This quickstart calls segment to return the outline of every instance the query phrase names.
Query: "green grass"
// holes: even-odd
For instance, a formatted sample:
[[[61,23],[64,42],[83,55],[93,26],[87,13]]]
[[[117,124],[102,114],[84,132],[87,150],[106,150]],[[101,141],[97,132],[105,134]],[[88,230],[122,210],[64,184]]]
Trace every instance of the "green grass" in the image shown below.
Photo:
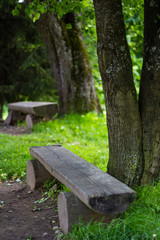
[[[83,115],[73,114],[68,115],[63,118],[52,121],[44,122],[35,125],[32,130],[32,133],[28,135],[14,136],[4,134],[0,134],[0,180],[23,178],[25,181],[26,171],[26,166],[27,162],[31,157],[29,153],[29,146],[37,146],[57,144],[61,144],[78,155],[97,166],[104,171],[106,171],[109,151],[108,148],[108,137],[105,116],[99,116],[93,113]],[[75,240],[143,240],[160,239],[160,183],[157,184],[136,188],[137,195],[137,199],[126,212],[113,221],[107,226],[105,226],[101,223],[89,223],[85,226],[82,222],[78,227],[74,226],[73,231],[64,237],[64,239]]]
[[[64,239],[71,240],[149,240],[153,239],[160,240],[160,182],[159,184],[136,188],[137,196],[136,200],[127,211],[118,218],[112,221],[107,227],[100,223],[90,223],[86,225],[82,223],[78,226],[74,226],[71,233],[64,237]]]
[[[9,178],[12,179],[18,178],[25,177],[26,171],[26,166],[27,162],[31,157],[29,153],[29,146],[41,146],[46,145],[61,144],[81,157],[90,162],[98,166],[102,170],[106,171],[106,169],[108,158],[108,140],[106,123],[105,116],[98,116],[94,113],[89,113],[84,115],[74,114],[67,115],[63,118],[59,119],[55,119],[54,121],[43,122],[36,124],[32,130],[32,133],[28,135],[14,136],[9,135],[5,134],[0,134],[0,180]]]

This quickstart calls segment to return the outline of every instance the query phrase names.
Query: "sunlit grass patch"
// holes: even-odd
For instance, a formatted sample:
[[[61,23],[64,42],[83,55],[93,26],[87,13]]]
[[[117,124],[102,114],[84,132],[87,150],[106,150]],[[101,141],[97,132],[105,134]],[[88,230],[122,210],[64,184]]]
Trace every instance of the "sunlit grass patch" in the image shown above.
[[[79,156],[99,167],[102,170],[106,171],[106,169],[108,158],[108,137],[107,132],[106,121],[105,116],[100,116],[95,113],[89,113],[84,115],[74,114],[67,115],[62,118],[58,118],[53,121],[43,122],[34,125],[33,129],[31,134],[22,135],[18,136],[13,136],[5,134],[0,134],[0,179],[15,178],[20,178],[25,176],[26,172],[26,166],[27,162],[31,157],[29,151],[29,147],[34,146],[43,146],[56,144],[60,144],[72,151]]]

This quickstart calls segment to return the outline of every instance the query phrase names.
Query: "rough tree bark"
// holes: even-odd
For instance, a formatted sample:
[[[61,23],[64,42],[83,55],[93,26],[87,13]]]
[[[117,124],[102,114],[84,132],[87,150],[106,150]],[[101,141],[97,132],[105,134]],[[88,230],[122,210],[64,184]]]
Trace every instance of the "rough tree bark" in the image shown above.
[[[133,78],[132,71],[132,64],[126,38],[123,16],[122,11],[121,0],[94,0],[94,4],[96,17],[96,22],[98,41],[98,53],[99,65],[102,78],[106,104],[107,120],[109,140],[109,156],[108,171],[109,173],[128,185],[139,184],[140,182],[143,170],[142,138],[141,121]]]
[[[144,56],[140,90],[139,103],[137,102],[135,89],[133,81],[131,60],[126,39],[121,0],[94,0],[98,40],[98,48],[99,64],[103,83],[106,102],[107,118],[109,138],[109,148],[110,152],[108,168],[109,173],[129,185],[144,183],[149,183],[160,177],[160,80],[160,17],[160,4],[159,0],[144,0]]]
[[[160,15],[160,1],[158,0],[150,1],[152,0],[145,0],[144,3],[144,49],[143,64],[141,81],[140,90],[140,109],[142,121],[143,131],[143,147],[145,162],[145,167],[142,182],[143,183],[151,182],[155,179],[160,176],[160,21],[159,17]]]
[[[96,93],[92,74],[91,69],[84,45],[80,28],[76,22],[76,15],[72,12],[64,15],[62,19],[58,19],[55,13],[51,14],[52,13],[48,12],[42,15],[38,21],[38,25],[48,51],[51,61],[54,76],[56,83],[58,93],[59,101],[59,106],[60,114],[68,113],[73,111],[75,112],[82,113],[87,112],[93,110],[100,110],[100,105]],[[67,29],[67,24],[72,24],[72,29]]]

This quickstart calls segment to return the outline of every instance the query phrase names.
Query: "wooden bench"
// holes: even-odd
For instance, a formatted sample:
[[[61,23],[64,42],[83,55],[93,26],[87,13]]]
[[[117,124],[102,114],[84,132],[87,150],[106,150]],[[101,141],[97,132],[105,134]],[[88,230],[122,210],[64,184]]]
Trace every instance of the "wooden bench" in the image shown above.
[[[5,122],[6,125],[10,125],[14,124],[17,120],[24,120],[26,116],[26,118],[27,128],[31,128],[33,126],[33,122],[34,118],[46,117],[49,118],[53,117],[58,111],[58,107],[56,103],[50,102],[28,102],[25,101],[21,102],[9,103],[8,105],[9,113],[7,118]]]
[[[73,222],[78,224],[80,217],[86,221],[90,221],[93,217],[96,221],[101,220],[105,216],[104,220],[108,222],[116,215],[125,211],[135,199],[136,195],[135,191],[134,191],[126,185],[116,179],[83,159],[67,149],[60,145],[51,145],[53,146],[30,147],[30,155],[36,159],[27,161],[27,184],[33,189],[39,186],[47,179],[53,176],[61,182],[71,190],[71,192],[61,192],[58,197],[58,204],[59,220],[60,226],[63,232],[66,233],[71,229]]]

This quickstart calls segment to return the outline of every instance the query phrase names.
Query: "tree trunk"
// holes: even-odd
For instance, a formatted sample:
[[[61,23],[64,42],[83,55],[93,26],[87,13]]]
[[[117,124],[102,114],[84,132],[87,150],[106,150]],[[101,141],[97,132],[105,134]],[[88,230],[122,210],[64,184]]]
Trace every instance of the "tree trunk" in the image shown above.
[[[3,68],[1,70],[0,85],[0,119],[2,119],[3,115],[3,111],[4,103],[5,99],[4,94],[5,78],[6,80],[5,75],[6,75]]]
[[[52,14],[48,12],[46,14],[42,15],[38,21],[38,25],[43,38],[50,56],[53,72],[56,83],[58,93],[59,101],[59,106],[60,114],[68,113],[74,111],[74,112],[83,113],[93,110],[100,110],[99,102],[95,91],[94,82],[92,74],[91,69],[84,45],[80,28],[76,22],[76,17],[73,12],[68,14],[64,15],[62,19],[58,19],[55,13]],[[72,29],[67,29],[68,24],[72,24]]]
[[[3,111],[3,102],[1,100],[0,105],[0,119],[2,119],[3,115],[2,117]]]
[[[134,83],[133,80],[131,59],[126,39],[126,37],[123,16],[122,11],[121,0],[94,0],[94,4],[96,17],[96,22],[98,41],[98,53],[99,65],[102,78],[106,104],[107,120],[109,140],[109,155],[108,172],[112,175],[128,185],[139,184],[140,182],[143,170],[142,138],[142,131],[141,122]]]
[[[145,0],[144,3],[144,49],[143,64],[141,81],[140,92],[140,99],[139,103],[142,120],[143,132],[143,147],[145,162],[145,167],[143,176],[142,183],[147,183],[151,182],[160,176],[160,18],[159,20],[160,12],[160,1],[158,0],[153,1]]]

